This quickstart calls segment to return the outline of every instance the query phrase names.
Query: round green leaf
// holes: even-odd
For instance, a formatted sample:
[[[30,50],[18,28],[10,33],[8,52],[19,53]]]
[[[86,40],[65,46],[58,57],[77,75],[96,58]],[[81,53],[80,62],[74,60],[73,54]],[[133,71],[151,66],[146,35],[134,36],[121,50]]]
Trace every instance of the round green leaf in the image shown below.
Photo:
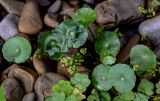
[[[100,93],[99,91],[100,98],[101,100],[99,101],[111,101],[111,97],[109,93],[107,92],[101,91]]]
[[[90,24],[96,19],[96,12],[90,8],[82,8],[78,10],[77,10],[73,16],[73,18],[72,16],[73,20],[77,21],[78,22],[87,28],[89,25]]]
[[[134,99],[134,95],[135,96],[133,91],[128,91],[130,92],[122,93],[122,95],[121,95],[124,100],[128,101],[132,101]]]
[[[111,68],[109,72],[110,80],[110,81],[115,88],[118,92],[123,93],[131,91],[135,85],[136,79],[136,77],[133,70],[127,65],[125,64],[117,64],[115,65]]]
[[[133,47],[130,54],[130,61],[132,65],[138,67],[138,70],[141,71],[145,71],[156,68],[156,63],[157,65],[156,61],[156,57],[153,51],[150,50],[147,46],[141,45],[137,45]]]
[[[63,93],[67,96],[71,94],[73,92],[73,88],[70,82],[68,81],[66,81],[62,80],[57,83],[59,84],[57,84],[52,87],[52,91],[55,93]]]
[[[71,84],[83,92],[85,92],[87,87],[89,86],[91,82],[89,78],[88,79],[88,75],[84,74],[76,73],[70,80]]]
[[[100,65],[99,65],[96,67],[95,68],[93,71],[92,76],[92,81],[94,86],[99,90],[103,91],[107,91],[112,88],[112,86],[110,82],[108,81],[110,81],[109,78],[109,71],[111,67],[110,66],[106,66],[102,64]]]
[[[52,94],[50,94],[52,95],[47,97],[46,96],[45,101],[65,101],[65,94],[63,93],[54,93]]]
[[[95,48],[96,52],[100,55],[102,54],[102,52],[108,51],[115,56],[117,55],[120,48],[120,44],[119,39],[116,33],[114,32],[107,31],[103,33],[101,33],[101,35],[96,39],[95,44]]]
[[[115,56],[111,54],[107,51],[103,52],[102,51],[102,55],[101,53],[100,58],[103,64],[106,65],[110,65],[115,63],[116,61],[116,56]]]
[[[3,44],[2,52],[4,57],[8,62],[23,63],[27,61],[30,57],[31,53],[31,48],[32,50],[30,43],[26,38],[18,36],[14,37],[13,37],[6,41],[4,45]]]
[[[154,84],[150,81],[145,79],[142,79],[138,87],[138,91],[149,96],[151,96],[153,93],[154,88]]]
[[[120,44],[119,39],[116,33],[114,32],[107,31],[103,33],[101,33],[101,35],[96,39],[95,44],[95,48],[96,52],[100,55],[100,58],[103,64],[108,65],[108,64],[110,65],[114,63],[115,63],[116,59],[116,55],[118,54],[120,48]]]
[[[117,96],[113,98],[113,101],[124,101],[124,98],[123,100],[121,96]]]
[[[78,101],[77,97],[72,95],[71,95],[67,97],[65,101]]]
[[[139,93],[135,93],[135,99],[132,101],[148,101],[149,97],[145,95],[138,92]]]

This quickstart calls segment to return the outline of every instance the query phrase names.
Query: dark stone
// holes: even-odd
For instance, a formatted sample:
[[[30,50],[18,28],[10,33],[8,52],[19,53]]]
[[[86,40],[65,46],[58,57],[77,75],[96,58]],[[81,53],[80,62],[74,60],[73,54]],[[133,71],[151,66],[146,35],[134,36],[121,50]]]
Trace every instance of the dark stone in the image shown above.
[[[139,22],[140,21],[144,18],[144,15],[138,11],[138,7],[144,7],[145,4],[145,0],[106,0],[102,2],[95,7],[95,12],[96,10],[97,17],[96,21],[101,25],[103,25],[108,28],[109,28],[119,25],[126,24],[130,23],[130,24]]]

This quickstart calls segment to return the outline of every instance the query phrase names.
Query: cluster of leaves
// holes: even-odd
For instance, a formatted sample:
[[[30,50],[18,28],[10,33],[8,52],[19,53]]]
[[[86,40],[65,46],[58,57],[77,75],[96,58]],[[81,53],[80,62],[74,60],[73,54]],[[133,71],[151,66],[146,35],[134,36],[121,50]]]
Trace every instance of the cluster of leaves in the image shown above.
[[[17,36],[13,37],[6,41],[3,46],[2,50],[3,56],[8,62],[23,63],[27,61],[30,57],[32,48],[30,42],[24,37],[20,36]]]
[[[75,13],[72,18],[73,19],[66,20],[61,23],[57,28],[51,31],[44,32],[39,36],[38,41],[38,46],[43,52],[48,54],[51,59],[59,59],[62,54],[68,52],[68,49],[71,48],[78,48],[84,44],[85,43],[88,36],[87,28],[91,22],[92,23],[96,18],[96,14],[95,11],[90,8],[82,8],[75,12]]]
[[[95,44],[95,48],[96,52],[100,55],[100,59],[102,63],[94,68],[92,75],[92,82],[96,90],[94,90],[88,98],[89,100],[87,101],[94,101],[93,99],[101,99],[103,101],[101,98],[100,92],[105,92],[106,97],[108,95],[107,91],[112,91],[110,90],[114,88],[118,93],[118,96],[113,97],[113,101],[148,101],[152,94],[153,96],[154,84],[146,79],[142,79],[137,89],[137,92],[133,92],[132,90],[135,86],[136,78],[135,71],[137,75],[141,77],[148,76],[156,69],[157,61],[156,62],[156,57],[153,51],[150,50],[147,46],[143,45],[138,45],[134,46],[131,50],[130,57],[130,66],[126,64],[114,64],[116,61],[116,55],[118,54],[120,46],[120,44],[117,33],[115,32],[111,32],[105,31],[107,32],[101,32],[101,35],[96,39]],[[103,100],[106,101],[111,101],[109,100]],[[95,100],[95,101],[99,101],[100,100]],[[108,99],[111,97],[107,97]]]
[[[65,81],[63,80],[59,81],[59,83],[53,86],[52,89],[53,92],[50,96],[46,97],[45,101],[80,101],[84,99],[85,99],[85,95],[82,94],[86,91],[86,90],[88,86],[89,86],[91,82],[89,78],[88,79],[88,75],[84,74],[81,74],[77,73],[69,80],[71,81]]]
[[[111,89],[113,86],[118,92],[123,93],[128,92],[132,90],[135,85],[136,79],[136,77],[133,70],[127,65],[125,64],[117,64],[111,67],[112,66],[106,66],[102,64],[100,65],[98,65],[94,70],[92,74],[92,80],[93,84],[98,90],[103,91],[107,91]]]
[[[82,48],[79,50],[81,51],[75,54],[76,55],[68,56],[61,58],[60,62],[61,62],[63,68],[66,68],[67,70],[70,74],[71,75],[73,75],[78,72],[78,68],[77,67],[81,65],[84,61],[84,58],[83,58],[87,51],[87,49],[86,48]]]

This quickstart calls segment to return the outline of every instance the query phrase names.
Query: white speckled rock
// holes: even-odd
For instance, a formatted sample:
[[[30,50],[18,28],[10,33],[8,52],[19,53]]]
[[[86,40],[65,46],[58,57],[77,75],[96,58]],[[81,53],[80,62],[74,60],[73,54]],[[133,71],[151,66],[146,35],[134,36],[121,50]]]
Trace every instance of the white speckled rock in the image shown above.
[[[20,16],[22,10],[24,5],[24,3],[16,0],[0,0],[0,4],[5,8],[8,13],[15,14]]]
[[[18,34],[19,33],[18,28],[19,17],[13,14],[8,14],[0,23],[0,37],[4,40],[6,40],[10,38],[16,34]]]
[[[156,45],[160,43],[160,16],[156,16],[156,17],[149,19],[141,23],[139,27],[139,33],[142,35],[147,36],[151,39],[153,40],[154,44],[156,44]]]

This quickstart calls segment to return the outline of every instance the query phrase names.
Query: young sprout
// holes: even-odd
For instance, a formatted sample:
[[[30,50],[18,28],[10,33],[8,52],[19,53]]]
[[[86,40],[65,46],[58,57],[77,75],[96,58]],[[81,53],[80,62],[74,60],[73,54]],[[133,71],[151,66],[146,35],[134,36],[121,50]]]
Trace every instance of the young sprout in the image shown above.
[[[23,63],[27,61],[30,57],[31,53],[31,48],[32,50],[30,42],[25,38],[24,37],[16,36],[17,37],[13,37],[6,41],[3,46],[2,51],[4,57],[8,62]]]

